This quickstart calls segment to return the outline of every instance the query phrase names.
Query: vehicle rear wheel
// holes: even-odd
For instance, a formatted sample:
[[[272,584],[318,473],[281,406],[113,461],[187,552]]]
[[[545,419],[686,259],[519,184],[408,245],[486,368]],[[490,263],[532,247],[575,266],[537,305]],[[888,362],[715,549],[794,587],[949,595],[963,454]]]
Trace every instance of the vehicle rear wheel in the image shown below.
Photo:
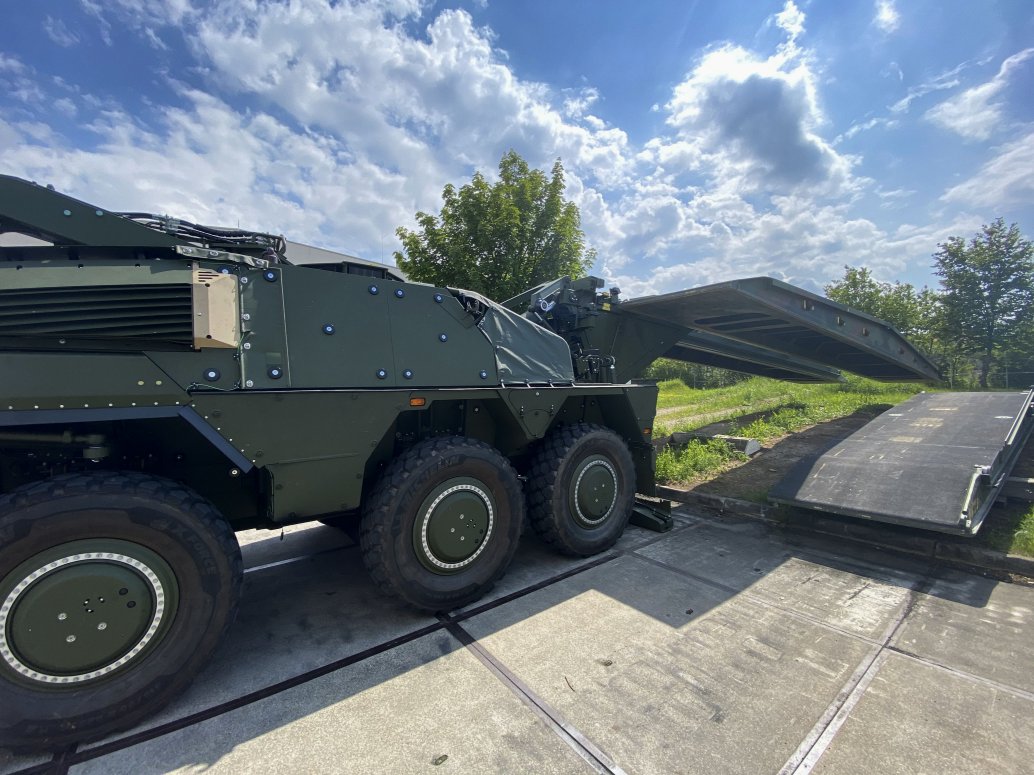
[[[186,687],[208,659],[235,616],[241,586],[242,564],[237,541],[230,527],[207,501],[176,482],[138,473],[105,472],[61,476],[16,490],[0,499],[0,725],[0,746],[24,750],[42,750],[93,739],[130,726],[159,709]]]
[[[524,502],[521,484],[509,461],[489,445],[467,437],[436,438],[418,444],[396,459],[385,469],[363,511],[360,542],[364,562],[380,589],[422,609],[440,611],[459,607],[482,596],[503,575],[516,549],[524,516]]]
[[[528,508],[531,525],[545,541],[566,554],[588,556],[608,549],[618,540],[627,525],[633,506],[635,490],[634,463],[626,444],[616,433],[602,426],[582,423],[560,426],[548,435],[530,464],[527,485]]]

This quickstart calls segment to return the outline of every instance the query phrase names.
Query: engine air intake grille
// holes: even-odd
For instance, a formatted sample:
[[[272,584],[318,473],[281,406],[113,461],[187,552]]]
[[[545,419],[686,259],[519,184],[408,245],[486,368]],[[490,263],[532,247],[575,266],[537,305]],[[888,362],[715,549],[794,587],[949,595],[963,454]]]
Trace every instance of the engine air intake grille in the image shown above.
[[[192,345],[192,294],[190,284],[97,286],[0,290],[0,336],[40,337],[45,336],[98,339],[112,338],[134,341],[154,341]]]

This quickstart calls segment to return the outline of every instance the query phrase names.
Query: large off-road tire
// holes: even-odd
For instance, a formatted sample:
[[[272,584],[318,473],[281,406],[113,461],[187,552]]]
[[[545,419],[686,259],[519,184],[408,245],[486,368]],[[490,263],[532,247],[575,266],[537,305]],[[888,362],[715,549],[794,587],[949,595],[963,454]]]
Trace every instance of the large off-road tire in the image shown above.
[[[634,504],[635,486],[634,463],[626,444],[616,433],[602,426],[581,423],[560,426],[550,433],[536,453],[528,469],[527,486],[528,510],[532,528],[548,543],[566,554],[587,557],[608,549],[617,541],[626,527]]]
[[[184,689],[207,661],[236,615],[243,565],[234,533],[214,508],[199,495],[172,481],[138,473],[101,472],[61,476],[18,489],[0,499],[0,746],[20,750],[46,750],[99,737],[130,726],[160,708]]]
[[[525,512],[522,485],[508,460],[486,443],[463,437],[442,437],[417,444],[387,466],[364,507],[360,541],[363,560],[375,582],[382,590],[424,610],[443,611],[464,605],[482,596],[503,575],[516,549]]]

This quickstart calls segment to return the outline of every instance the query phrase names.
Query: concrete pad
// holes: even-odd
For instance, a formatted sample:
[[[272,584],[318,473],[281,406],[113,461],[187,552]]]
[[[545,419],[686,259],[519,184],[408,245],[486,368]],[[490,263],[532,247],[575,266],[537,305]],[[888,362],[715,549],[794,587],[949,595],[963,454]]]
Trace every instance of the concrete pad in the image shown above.
[[[479,662],[446,633],[437,633],[214,719],[70,768],[76,774],[195,772],[260,774],[265,773],[316,772],[327,773],[494,772],[573,773],[592,772],[588,765]]]
[[[689,506],[682,506],[673,502],[671,514],[677,526],[680,524],[696,524],[709,522],[708,518],[694,511]]]
[[[53,756],[49,754],[43,755],[16,755],[4,749],[0,749],[0,775],[6,775],[20,771],[27,768],[42,764],[51,760]]]
[[[343,531],[317,524],[286,527],[284,541],[270,531],[246,531],[239,534],[247,568],[300,556],[304,559],[246,573],[240,612],[225,641],[208,666],[181,697],[137,727],[86,745],[92,747],[199,712],[322,666],[438,621],[378,592],[367,575],[357,547],[349,545]],[[533,536],[525,536],[508,574],[478,605],[551,577],[591,560],[561,556]],[[657,534],[632,526],[618,544],[632,547],[654,538]],[[340,544],[334,551],[323,552],[336,541]]]
[[[892,652],[815,767],[813,773],[911,775],[915,773],[1030,773],[1034,755],[1034,702]]]
[[[901,649],[957,669],[1034,693],[1034,651],[1031,647],[1031,633],[1034,626],[1034,587],[1002,582],[956,571],[944,570],[927,595],[921,595],[893,644]]]
[[[282,532],[259,529],[236,532],[241,549],[245,569],[253,568],[271,563],[341,548],[355,546],[344,531],[315,522],[285,527]]]
[[[654,565],[633,555],[624,557],[472,618],[463,625],[488,651],[628,772],[756,773],[777,771],[796,749],[873,647],[870,643],[785,614],[761,602],[725,592]]]
[[[504,577],[481,599],[458,610],[466,612],[564,573],[597,561],[598,556],[584,558],[565,555],[542,541],[529,531],[522,538],[517,552]],[[698,522],[687,515],[680,515],[676,520],[675,528],[667,534],[660,534],[635,526],[628,527],[611,551],[631,551],[664,535],[670,535],[694,525]]]
[[[198,677],[184,695],[133,730],[120,733],[109,740],[195,713],[330,663],[436,622],[435,617],[412,609],[379,593],[367,575],[357,548],[353,547],[246,574],[240,611],[225,640],[206,669]]]
[[[760,522],[747,520],[703,523],[639,550],[640,554],[669,565],[675,568],[738,590],[746,589],[791,557],[793,551],[781,542],[771,540],[772,528]]]
[[[750,594],[795,611],[839,629],[881,642],[889,635],[889,630],[909,601],[910,590],[920,583],[917,577],[895,577],[890,574],[871,571],[865,575],[850,572],[815,558],[792,557],[757,581],[749,590]]]
[[[907,602],[910,590],[919,585],[921,575],[881,567],[875,563],[859,562],[804,552],[786,543],[780,533],[765,525],[749,521],[724,521],[716,524],[704,525],[643,549],[639,553],[677,569],[744,591],[832,626],[863,637],[881,640]]]

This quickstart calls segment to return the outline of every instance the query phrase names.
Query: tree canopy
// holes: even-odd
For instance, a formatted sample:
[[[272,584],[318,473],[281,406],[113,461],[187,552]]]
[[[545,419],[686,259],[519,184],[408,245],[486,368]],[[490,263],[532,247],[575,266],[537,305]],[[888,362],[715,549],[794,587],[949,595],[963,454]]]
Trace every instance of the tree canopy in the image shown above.
[[[918,291],[909,283],[891,283],[876,281],[867,267],[857,268],[846,266],[843,279],[826,285],[824,289],[828,298],[885,320],[903,334],[914,339],[922,338],[929,333],[937,302],[937,294],[926,287]]]
[[[988,374],[997,355],[1011,350],[1026,349],[1032,330],[1031,318],[1034,314],[1034,247],[1029,240],[1023,239],[1016,224],[1006,228],[1003,219],[999,218],[966,243],[962,237],[950,237],[935,254],[935,273],[941,277],[943,310],[941,323],[944,336],[980,359],[979,385],[985,389],[988,385]]]
[[[934,255],[934,272],[941,278],[939,290],[924,288],[918,291],[908,283],[888,283],[875,280],[868,268],[846,266],[843,278],[824,287],[831,300],[843,303],[888,321],[925,351],[946,374],[952,385],[969,380],[975,363],[976,381],[982,389],[989,387],[991,375],[998,374],[994,383],[1008,388],[1011,379],[1027,385],[1034,374],[1034,246],[1023,237],[1015,224],[1007,228],[1000,217],[967,242],[963,237],[950,237]]]
[[[566,275],[576,278],[585,274],[595,259],[595,251],[587,248],[577,206],[563,198],[565,186],[563,166],[558,158],[549,176],[531,167],[512,149],[499,162],[499,180],[491,185],[480,172],[458,190],[451,184],[446,185],[441,196],[443,201],[440,217],[419,211],[415,216],[419,228],[413,232],[401,226],[395,231],[402,243],[402,252],[394,252],[396,263],[411,280],[477,291],[499,302],[541,283]]]

